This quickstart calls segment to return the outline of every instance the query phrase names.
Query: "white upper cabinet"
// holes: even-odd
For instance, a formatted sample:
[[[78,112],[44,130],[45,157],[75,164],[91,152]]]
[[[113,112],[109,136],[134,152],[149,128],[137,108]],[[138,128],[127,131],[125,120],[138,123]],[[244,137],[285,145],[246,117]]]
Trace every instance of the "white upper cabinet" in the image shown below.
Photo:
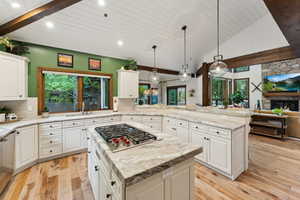
[[[28,64],[29,60],[28,59],[24,57],[18,56],[3,52],[0,52],[0,92],[1,90],[0,97],[0,101],[19,100],[25,100],[27,97],[27,72]]]
[[[119,70],[118,73],[118,97],[121,98],[138,98],[138,92],[139,76],[139,72],[130,70]]]

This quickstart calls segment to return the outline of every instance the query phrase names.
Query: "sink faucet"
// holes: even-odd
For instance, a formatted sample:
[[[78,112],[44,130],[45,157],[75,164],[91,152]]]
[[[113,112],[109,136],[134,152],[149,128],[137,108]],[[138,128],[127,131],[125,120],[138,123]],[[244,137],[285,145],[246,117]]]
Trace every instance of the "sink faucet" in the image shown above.
[[[86,103],[82,102],[82,106],[81,111],[83,116],[85,113],[85,104]]]

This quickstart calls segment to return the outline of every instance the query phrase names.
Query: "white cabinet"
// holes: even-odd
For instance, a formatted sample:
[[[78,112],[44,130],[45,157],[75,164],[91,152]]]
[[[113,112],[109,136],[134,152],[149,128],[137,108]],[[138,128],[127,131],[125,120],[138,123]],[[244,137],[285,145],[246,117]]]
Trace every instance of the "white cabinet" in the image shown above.
[[[63,129],[63,152],[68,152],[78,150],[82,148],[82,136],[83,132],[81,128],[80,127],[76,127],[74,128],[69,128]]]
[[[0,101],[19,100],[23,100],[27,98],[27,78],[28,59],[20,56],[16,56],[8,53],[2,52],[0,50],[0,92],[1,90],[0,97]]]
[[[119,70],[118,73],[118,97],[121,98],[138,98],[138,92],[139,76],[139,72],[130,70]]]
[[[191,143],[198,145],[200,144],[203,148],[203,152],[194,158],[204,164],[214,169],[233,180],[239,176],[245,169],[244,152],[244,130],[243,128],[233,131],[226,129],[218,128],[205,125],[201,124],[191,123],[190,125]]]
[[[205,134],[192,130],[191,133],[191,143],[196,145],[200,145],[203,149],[202,153],[198,154],[200,155],[195,156],[195,158],[207,163],[208,161],[208,153],[209,147],[208,140],[205,139],[208,138]]]
[[[17,130],[15,138],[15,168],[16,170],[22,167],[26,167],[26,165],[30,164],[38,159],[38,138],[37,125],[32,125],[34,126],[30,126],[18,129]]]
[[[231,174],[231,141],[220,138],[214,137],[209,137],[208,139],[207,137],[209,147],[208,150],[208,156],[209,164],[216,168],[221,170],[227,173]]]

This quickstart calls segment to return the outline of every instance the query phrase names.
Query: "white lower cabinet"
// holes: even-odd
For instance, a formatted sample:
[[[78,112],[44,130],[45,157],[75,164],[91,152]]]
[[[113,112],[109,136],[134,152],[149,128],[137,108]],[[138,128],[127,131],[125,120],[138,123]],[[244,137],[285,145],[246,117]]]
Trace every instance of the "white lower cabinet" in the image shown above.
[[[207,163],[208,161],[209,142],[205,139],[209,137],[205,134],[200,132],[194,131],[192,129],[191,134],[191,143],[193,144],[202,146],[203,150],[201,154],[197,155],[195,158],[202,161]]]
[[[67,128],[63,129],[63,152],[68,152],[78,150],[82,148],[82,136],[84,133],[81,128],[76,127],[74,128]]]
[[[18,129],[17,130],[15,137],[15,169],[18,169],[26,166],[26,165],[30,164],[38,159],[38,136],[37,125],[32,125],[34,126],[30,126]]]
[[[225,139],[213,137],[209,137],[208,139],[207,137],[208,143],[208,163],[214,167],[223,171],[229,174],[231,174],[231,141]]]

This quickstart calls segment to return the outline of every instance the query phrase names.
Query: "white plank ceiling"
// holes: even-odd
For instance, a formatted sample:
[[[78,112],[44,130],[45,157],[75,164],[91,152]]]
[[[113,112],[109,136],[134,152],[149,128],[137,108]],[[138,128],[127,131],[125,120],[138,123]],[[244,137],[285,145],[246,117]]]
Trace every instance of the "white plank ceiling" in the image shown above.
[[[83,1],[9,34],[14,39],[51,46],[69,49],[101,55],[122,58],[134,58],[138,60],[139,64],[149,65],[153,65],[153,53],[151,47],[154,43],[158,45],[157,53],[159,66],[170,69],[178,70],[183,61],[183,34],[181,30],[181,25],[188,24],[188,53],[191,65],[196,67],[202,55],[216,47],[216,0],[106,0],[106,7],[100,7],[97,2],[99,0],[83,0]],[[267,15],[268,11],[262,0],[221,0],[221,34],[223,42],[229,39],[261,18]],[[10,0],[0,0],[0,23],[4,23],[26,11],[48,2],[47,0],[18,0],[22,6],[20,9],[11,9],[9,5]],[[45,25],[46,20],[54,23],[54,29],[47,29]],[[117,44],[117,40],[122,40],[125,44],[120,48]],[[104,13],[108,13],[108,18],[103,17]]]

